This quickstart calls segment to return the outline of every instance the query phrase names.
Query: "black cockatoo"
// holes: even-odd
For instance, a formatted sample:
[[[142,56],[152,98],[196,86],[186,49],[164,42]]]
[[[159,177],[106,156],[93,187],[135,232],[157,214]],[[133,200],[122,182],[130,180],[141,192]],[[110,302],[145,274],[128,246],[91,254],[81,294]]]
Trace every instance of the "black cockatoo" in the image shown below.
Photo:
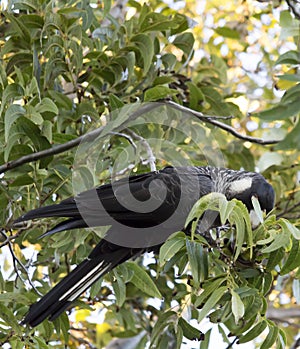
[[[18,218],[15,222],[20,222],[38,218],[53,217],[64,217],[69,218],[58,224],[44,235],[49,235],[71,229],[102,226],[110,226],[105,238],[100,241],[85,260],[84,260],[49,292],[32,306],[22,322],[34,327],[47,318],[53,320],[61,314],[76,299],[97,280],[118,265],[145,252],[158,252],[160,247],[171,234],[183,229],[187,215],[198,199],[211,192],[216,192],[224,194],[228,200],[235,198],[242,201],[250,212],[253,211],[251,196],[256,196],[263,211],[269,212],[274,207],[274,190],[261,174],[213,167],[190,167],[167,167],[161,170],[132,176],[81,193],[74,197],[64,200],[58,204],[38,208],[27,213]],[[217,225],[218,218],[209,216],[200,221],[206,229]]]

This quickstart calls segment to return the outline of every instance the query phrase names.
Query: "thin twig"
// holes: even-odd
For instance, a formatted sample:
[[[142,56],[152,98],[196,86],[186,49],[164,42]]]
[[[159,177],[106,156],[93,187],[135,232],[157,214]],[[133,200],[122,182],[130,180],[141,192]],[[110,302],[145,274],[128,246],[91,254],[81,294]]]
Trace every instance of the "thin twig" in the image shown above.
[[[26,230],[24,229],[19,229],[17,233],[13,235],[7,236],[8,235],[4,233],[3,230],[1,232],[2,236],[5,236],[5,241],[0,244],[0,249],[5,246],[9,244],[8,243],[17,238],[22,234],[22,230]],[[27,227],[26,228],[27,230]]]
[[[39,296],[42,296],[42,294],[40,293],[32,282],[30,278],[27,270],[23,263],[19,260],[15,254],[14,249],[13,251],[13,246],[10,240],[7,235],[4,231],[0,231],[1,235],[6,239],[13,261],[13,266],[18,278],[24,283],[24,286],[26,284],[26,280],[24,280],[19,270],[17,265],[19,265],[23,270],[26,273],[27,279],[30,285]]]
[[[229,344],[226,348],[227,349],[228,349],[232,348],[235,343],[238,339],[238,337],[237,337],[230,343]]]
[[[278,218],[285,216],[288,213],[292,213],[292,211],[300,206],[300,202],[299,202],[295,204],[290,207],[286,207],[283,212],[282,212],[277,215],[277,219]]]
[[[131,145],[132,145],[135,150],[137,149],[137,147],[132,138],[132,137],[125,133],[117,132],[109,132],[109,134],[116,135],[120,137],[122,137],[128,140]]]
[[[94,344],[90,343],[90,341],[85,339],[85,338],[75,336],[74,334],[70,333],[70,335],[74,340],[78,341],[78,343],[82,344],[91,349],[97,349],[97,347],[93,345]]]
[[[130,134],[132,138],[137,140],[141,142],[146,151],[148,156],[147,163],[149,163],[151,172],[152,171],[156,171],[156,163],[155,165],[156,158],[154,155],[152,150],[148,142],[144,138],[137,134],[133,131],[129,129],[127,129],[126,132]]]

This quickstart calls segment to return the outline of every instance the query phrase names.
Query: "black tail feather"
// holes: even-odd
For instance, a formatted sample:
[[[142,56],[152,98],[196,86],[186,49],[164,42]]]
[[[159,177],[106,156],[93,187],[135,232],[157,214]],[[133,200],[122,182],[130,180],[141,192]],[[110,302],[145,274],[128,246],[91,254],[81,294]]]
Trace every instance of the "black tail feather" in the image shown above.
[[[119,264],[132,257],[132,252],[125,248],[120,247],[108,254],[92,254],[82,262],[69,274],[36,303],[31,306],[22,323],[24,324],[28,324],[33,327],[37,325],[47,318],[54,320],[64,311],[68,308],[71,303],[76,299],[96,281]],[[103,240],[97,246],[96,250],[100,252],[104,243],[106,248],[108,243]]]
[[[82,219],[68,219],[68,220],[61,222],[55,226],[50,230],[49,230],[41,235],[40,238],[42,238],[46,236],[49,236],[56,233],[66,230],[68,230],[80,228],[84,228],[88,227],[87,223]]]
[[[70,217],[74,218],[76,217],[80,217],[80,214],[76,205],[75,199],[71,198],[63,201],[59,204],[55,204],[43,207],[38,208],[30,211],[23,215],[17,218],[14,222],[15,223],[21,222],[29,220],[38,218],[55,217]]]

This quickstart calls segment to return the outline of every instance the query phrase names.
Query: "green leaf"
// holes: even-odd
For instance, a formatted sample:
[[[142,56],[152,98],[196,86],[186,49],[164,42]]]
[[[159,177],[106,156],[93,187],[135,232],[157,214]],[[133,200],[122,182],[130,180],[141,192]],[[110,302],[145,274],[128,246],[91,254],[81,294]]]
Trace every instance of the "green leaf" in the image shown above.
[[[175,55],[170,53],[165,53],[167,54],[162,55],[161,59],[165,68],[166,69],[170,70],[174,69],[175,66],[177,62],[177,59]]]
[[[124,105],[124,104],[116,95],[112,94],[110,94],[109,97],[109,103],[111,107],[111,110],[117,110],[123,107]]]
[[[20,16],[20,19],[24,25],[25,26],[29,29],[42,29],[44,24],[44,20],[43,16],[38,15],[34,14],[26,14],[28,15],[23,14],[21,18]],[[35,6],[37,2],[35,0],[29,1],[27,0],[26,3],[33,8],[35,7],[35,11],[36,10],[36,6]],[[16,6],[16,1],[14,0],[14,6]],[[23,0],[18,0],[23,3],[25,1]]]
[[[299,23],[297,19],[293,17],[292,16],[289,10],[285,10],[280,12],[280,25],[282,29],[281,28],[280,39],[284,40],[291,37],[295,37],[299,35]]]
[[[290,232],[292,234],[295,239],[300,240],[300,230],[297,228],[291,223],[287,220],[283,218],[281,218],[278,223],[279,223],[283,230],[283,234],[284,232],[287,236]]]
[[[292,131],[288,133],[284,139],[275,146],[276,151],[277,150],[300,149],[300,121],[298,121],[298,122],[292,130]]]
[[[183,51],[188,57],[191,53],[192,52],[195,40],[193,34],[189,32],[181,34],[180,34],[176,36],[175,41],[174,39],[173,44]]]
[[[210,339],[212,331],[212,329],[210,329],[205,333],[203,341],[200,344],[200,345],[199,349],[208,349],[209,347]]]
[[[55,103],[49,98],[45,97],[46,98],[43,98],[41,102],[36,106],[36,111],[42,114],[42,113],[47,112],[54,113],[56,116],[59,112],[59,111]]]
[[[240,35],[238,31],[234,29],[232,29],[228,27],[224,26],[225,27],[220,27],[215,29],[215,32],[220,35],[227,38],[234,39],[240,39]]]
[[[186,220],[185,227],[187,227],[192,220],[193,222],[194,218],[199,219],[205,211],[210,210],[219,211],[219,206],[222,201],[227,201],[226,197],[223,194],[219,193],[211,193],[202,197],[195,203],[188,216]]]
[[[14,104],[11,104],[6,111],[4,120],[5,124],[5,140],[7,143],[9,136],[10,130],[15,121],[23,115],[25,115],[26,111],[22,106]]]
[[[278,345],[277,345],[276,349],[285,349],[287,344],[287,337],[284,331],[285,330],[279,329],[279,336],[277,340],[278,341]]]
[[[276,325],[269,321],[268,322],[269,332],[267,336],[263,342],[260,347],[260,349],[268,349],[272,347],[272,346],[275,342],[277,338],[279,333],[279,329]]]
[[[214,308],[219,301],[226,293],[228,289],[227,286],[221,286],[221,287],[216,289],[212,292],[210,296],[206,301],[203,307],[199,313],[198,318],[198,322],[201,322],[212,309],[214,309]]]
[[[13,24],[13,28],[17,31],[17,35],[21,37],[24,41],[26,43],[30,44],[31,42],[31,37],[30,33],[28,29],[22,22],[19,18],[7,12],[4,13],[4,14],[6,18],[8,18],[11,23]]]
[[[296,82],[300,82],[300,74],[283,74],[281,75],[277,75],[277,78],[281,80]]]
[[[176,95],[179,92],[175,90],[165,86],[156,86],[146,90],[144,96],[144,101],[147,102],[160,100],[162,99]]]
[[[21,52],[23,53],[17,53],[11,56],[11,57],[8,62],[6,67],[6,71],[7,75],[8,75],[12,74],[15,70],[15,67],[19,67],[21,70],[24,69],[28,69],[28,65],[29,65],[32,63],[33,59],[33,57],[31,53]]]
[[[134,272],[131,281],[132,284],[145,293],[152,297],[162,298],[162,296],[154,282],[150,276],[139,266],[136,263],[132,262],[127,262],[127,267]]]
[[[244,217],[242,216],[240,211],[237,206],[236,207],[232,212],[230,216],[230,223],[235,225],[236,227],[235,243],[234,250],[234,260],[236,261],[241,252],[243,245],[245,241],[245,237],[246,235],[245,230]]]
[[[37,1],[35,0],[14,0],[13,3],[14,9],[25,10],[33,10],[37,11],[38,9]],[[24,15],[19,19],[22,20],[23,20]]]
[[[152,60],[154,53],[154,49],[153,42],[149,35],[143,34],[137,34],[131,38],[131,40],[136,46],[139,50],[141,55],[141,59],[143,60],[143,64],[144,74],[146,75],[151,66]]]
[[[41,131],[37,125],[36,125],[30,120],[24,117],[23,117],[18,120],[18,128],[24,132],[31,140],[37,150],[41,150],[50,148],[51,146],[48,140],[41,133]]]
[[[162,333],[167,326],[171,323],[174,323],[175,319],[177,319],[177,315],[176,312],[172,311],[168,311],[159,316],[158,320],[156,322],[151,334],[151,339],[150,348],[154,347],[153,346],[153,344],[155,344],[158,338]]]
[[[300,266],[300,241],[293,237],[292,242],[292,247],[290,252],[286,261],[282,267],[279,274],[284,275],[288,273],[296,268]]]
[[[11,151],[15,144],[19,142],[20,138],[22,135],[22,133],[18,132],[10,132],[6,146],[4,150],[4,160],[5,162],[8,161]]]
[[[27,145],[19,144],[15,144],[12,149],[9,155],[8,161],[9,159],[9,161],[17,159],[23,156],[25,156],[31,154],[33,151],[33,149]]]
[[[69,319],[66,313],[64,311],[59,317],[60,322],[60,326],[64,339],[65,343],[68,343],[69,339],[69,335],[70,325]]]
[[[167,17],[160,13],[150,12],[144,18],[143,22],[141,23],[140,32],[164,31],[167,30],[174,29],[178,27],[178,23],[168,17]]]
[[[165,263],[167,261],[175,255],[179,250],[185,246],[185,238],[181,237],[175,238],[177,237],[170,239],[169,239],[164,243],[160,249],[159,254],[159,263],[162,267]]]
[[[0,294],[0,302],[16,302],[21,303],[25,305],[25,304],[29,304],[30,302],[27,297],[19,293],[11,292],[7,292]]]
[[[262,320],[253,327],[245,334],[239,337],[238,344],[241,344],[246,343],[253,340],[259,336],[266,328],[267,326],[267,322],[266,320]]]
[[[234,201],[229,201],[222,200],[220,204],[220,214],[221,224],[223,224],[224,225],[231,215],[234,208],[235,208],[236,204],[236,202]]]
[[[2,97],[1,105],[0,110],[0,115],[1,115],[3,111],[6,104],[10,103],[16,99],[17,99],[23,96],[24,95],[24,91],[22,87],[18,84],[14,83],[7,85],[3,92]]]
[[[283,120],[288,118],[294,116],[300,112],[300,104],[299,97],[300,89],[300,85],[296,85],[288,90],[286,92],[278,105],[270,109],[261,112],[255,115],[260,118],[268,121]]]
[[[231,295],[232,297],[231,302],[232,312],[233,314],[235,319],[235,323],[238,324],[239,320],[244,316],[245,312],[245,308],[244,304],[241,299],[239,295],[239,294],[232,290],[231,291]]]
[[[176,330],[175,328],[176,336],[176,348],[173,349],[180,349],[182,345],[183,339],[183,331],[181,327],[179,326],[178,325]],[[162,349],[164,349],[163,347]]]
[[[199,110],[201,106],[201,101],[202,103],[205,99],[205,98],[201,90],[197,85],[192,82],[187,82],[186,85],[188,86],[190,95],[189,100],[189,107],[194,110]]]
[[[114,293],[116,297],[116,304],[120,307],[122,306],[126,299],[126,288],[125,283],[123,279],[118,273],[115,269],[113,272],[115,279],[116,277],[116,282],[112,282],[113,290],[114,288]]]
[[[43,120],[42,129],[42,135],[46,137],[49,143],[53,142],[52,141],[52,130],[53,126],[54,126],[50,120],[45,120],[44,122]]]
[[[273,241],[269,246],[262,249],[261,251],[264,253],[268,253],[278,250],[282,247],[284,247],[288,246],[290,239],[290,234],[287,234],[283,232],[276,235]]]
[[[270,271],[274,269],[274,267],[281,263],[281,261],[284,255],[284,250],[285,249],[281,248],[276,250],[272,252],[271,252],[268,258],[266,269],[268,271]]]
[[[187,239],[186,241],[186,245],[189,263],[190,265],[194,283],[195,288],[199,287],[200,283],[204,281],[207,277],[208,273],[208,266],[207,253],[206,251],[200,243],[193,241],[191,241]]]
[[[22,174],[24,175],[19,176],[11,183],[10,184],[11,187],[15,187],[20,186],[29,185],[35,182],[35,181],[32,177],[27,174]]]
[[[190,340],[195,341],[200,341],[204,339],[204,334],[199,330],[194,327],[187,322],[184,318],[180,317],[178,323],[178,324],[182,329],[184,337],[185,337]]]
[[[76,190],[78,193],[89,189],[93,187],[94,187],[95,181],[94,183],[94,178],[93,174],[89,168],[85,166],[81,166],[77,168],[76,169]]]
[[[299,51],[295,51],[291,50],[292,51],[288,51],[278,57],[277,62],[276,60],[275,65],[278,64],[299,64],[300,62],[300,55]]]
[[[243,225],[244,225],[243,229],[246,235],[246,239],[247,245],[250,249],[250,254],[252,257],[253,237],[252,229],[251,225],[250,216],[248,211],[244,203],[238,200],[234,199],[232,201],[236,202],[236,207],[233,211],[237,211],[238,216],[243,218]],[[230,216],[229,219],[231,219]]]
[[[18,323],[16,318],[12,311],[7,307],[4,304],[0,303],[0,318],[1,318],[7,323],[5,324],[9,326],[17,333],[22,334],[22,330],[19,324]]]
[[[260,206],[259,200],[256,198],[258,197],[252,196],[251,199],[254,210],[258,218],[260,223],[263,223],[264,219],[263,218],[263,213]]]
[[[39,336],[37,336],[33,338],[33,341],[36,342],[37,346],[36,348],[41,349],[49,349],[49,347],[47,343],[43,339],[38,337]]]
[[[194,306],[197,307],[201,306],[206,302],[207,298],[211,295],[214,290],[218,289],[221,285],[223,283],[226,281],[226,274],[221,274],[223,275],[220,275],[216,278],[210,279],[205,282],[203,286],[204,290],[197,298],[195,302],[194,301]]]
[[[72,104],[72,100],[62,93],[54,90],[49,90],[48,92],[50,96],[58,107],[63,108],[67,110],[72,110],[73,105]]]

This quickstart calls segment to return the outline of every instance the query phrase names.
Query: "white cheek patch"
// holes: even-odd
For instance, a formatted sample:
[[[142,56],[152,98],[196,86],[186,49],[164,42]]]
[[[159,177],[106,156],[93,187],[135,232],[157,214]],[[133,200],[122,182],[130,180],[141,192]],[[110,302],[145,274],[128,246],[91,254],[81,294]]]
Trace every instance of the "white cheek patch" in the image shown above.
[[[250,188],[251,188],[252,184],[252,179],[250,178],[245,178],[241,179],[234,181],[231,183],[229,188],[232,193],[240,193]]]
[[[252,229],[254,229],[258,227],[261,222],[258,216],[254,210],[251,210],[250,213],[250,218]]]

